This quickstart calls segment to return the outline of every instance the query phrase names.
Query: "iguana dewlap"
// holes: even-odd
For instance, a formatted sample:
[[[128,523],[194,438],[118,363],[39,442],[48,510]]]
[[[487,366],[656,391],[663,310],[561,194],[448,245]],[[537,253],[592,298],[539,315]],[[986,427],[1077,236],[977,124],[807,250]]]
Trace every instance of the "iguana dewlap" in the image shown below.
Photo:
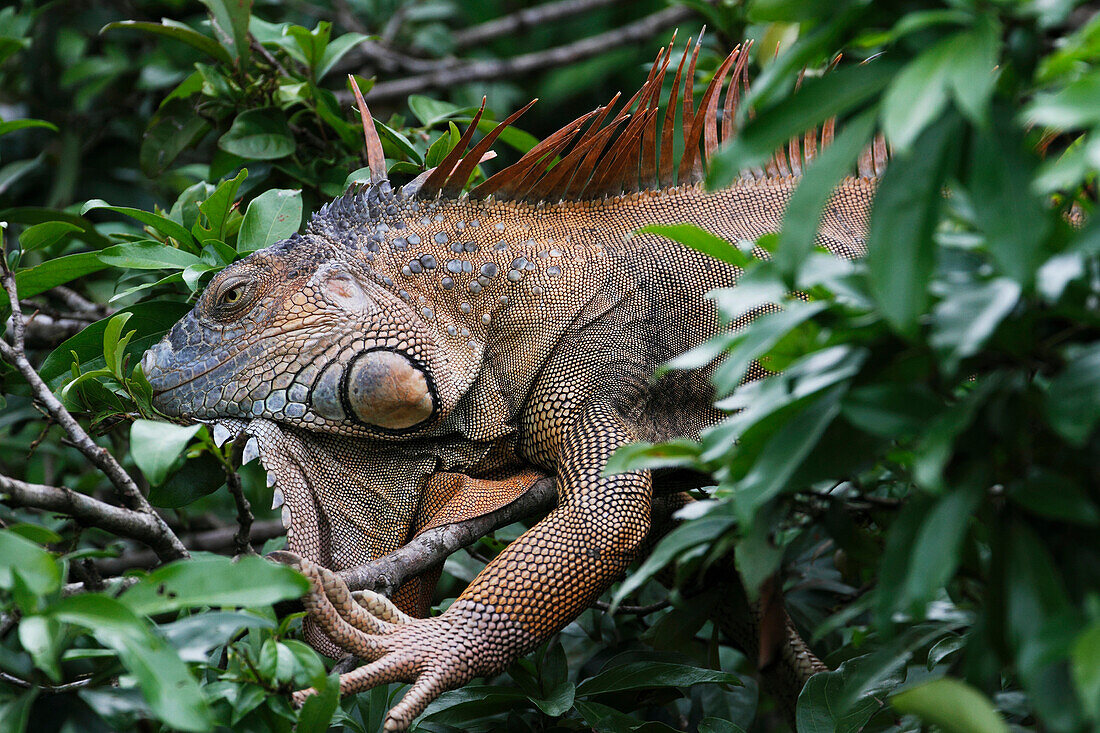
[[[671,99],[682,98],[683,155],[672,155],[676,104],[658,107],[661,86],[673,49],[662,52],[641,91],[605,126],[611,104],[575,121],[467,195],[460,193],[501,126],[466,153],[478,119],[439,167],[399,190],[386,181],[380,142],[364,113],[373,183],[324,206],[301,234],[250,255],[216,275],[197,305],[143,361],[159,409],[170,416],[215,422],[252,435],[289,525],[288,548],[314,583],[307,636],[323,652],[355,654],[369,663],[341,678],[343,693],[397,680],[414,684],[388,718],[387,729],[404,729],[436,695],[478,676],[494,674],[576,618],[625,571],[649,530],[653,480],[646,470],[605,477],[602,470],[614,450],[633,441],[692,436],[723,418],[713,407],[708,368],[652,378],[656,367],[726,328],[705,292],[735,284],[740,270],[655,235],[633,233],[646,224],[691,222],[729,240],[752,240],[777,228],[802,166],[826,140],[813,136],[726,190],[708,193],[698,186],[704,160],[730,135],[747,49],[733,52],[704,93],[697,115],[692,105],[695,51],[685,75],[676,71]],[[446,612],[434,618],[410,618],[425,613],[433,579],[418,579],[400,589],[395,607],[368,594],[356,602],[332,572],[388,554],[424,528],[488,511],[509,502],[533,480],[535,470],[557,475],[559,506],[490,562]],[[861,256],[879,151],[863,176],[846,179],[837,190],[821,226],[818,242],[843,258]],[[732,67],[733,78],[718,122],[722,84]]]

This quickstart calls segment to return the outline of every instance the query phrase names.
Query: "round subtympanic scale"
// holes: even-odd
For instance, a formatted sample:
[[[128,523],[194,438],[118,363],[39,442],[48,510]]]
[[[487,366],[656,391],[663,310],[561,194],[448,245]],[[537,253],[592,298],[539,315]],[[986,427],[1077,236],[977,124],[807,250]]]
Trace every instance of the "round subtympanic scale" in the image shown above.
[[[366,423],[388,429],[403,429],[411,427],[429,418],[433,410],[433,398],[424,372],[403,355],[392,351],[376,350],[359,355],[350,367],[346,385],[348,403],[357,418]]]

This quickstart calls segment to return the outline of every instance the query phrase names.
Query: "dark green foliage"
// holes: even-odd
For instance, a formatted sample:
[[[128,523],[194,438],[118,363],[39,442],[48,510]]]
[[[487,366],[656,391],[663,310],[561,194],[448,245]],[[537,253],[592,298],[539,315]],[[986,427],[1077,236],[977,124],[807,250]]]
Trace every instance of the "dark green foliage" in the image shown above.
[[[593,609],[501,677],[444,694],[417,723],[421,730],[771,731],[785,726],[742,654],[724,644],[707,617],[717,599],[695,588],[700,571],[732,553],[750,594],[778,573],[793,618],[835,671],[812,678],[797,705],[798,731],[1007,730],[1081,731],[1100,725],[1100,229],[1093,214],[1100,118],[1100,19],[1069,2],[910,4],[768,0],[715,4],[691,1],[711,27],[695,87],[700,94],[720,57],[743,35],[757,39],[752,119],[741,109],[742,132],[709,173],[719,186],[811,126],[839,115],[837,141],[816,159],[792,200],[783,232],[757,241],[773,258],[754,262],[745,243],[729,245],[690,227],[662,227],[658,232],[746,268],[738,288],[711,294],[730,320],[767,301],[785,308],[674,361],[668,368],[699,365],[726,354],[715,380],[729,419],[694,442],[624,448],[617,467],[694,466],[712,474],[716,485],[608,598],[612,612]],[[660,5],[615,6],[456,51],[453,31],[509,12],[505,3],[380,1],[281,5],[206,0],[117,7],[104,3],[25,5],[0,10],[0,222],[21,297],[48,313],[72,310],[56,287],[65,284],[95,304],[76,333],[29,346],[42,378],[134,474],[181,534],[233,523],[236,510],[224,487],[234,457],[202,428],[155,423],[137,358],[186,310],[213,272],[300,229],[307,214],[366,175],[361,127],[347,100],[343,64],[398,14],[389,44],[424,59],[511,56],[617,27]],[[18,730],[78,729],[376,731],[401,689],[396,684],[340,701],[324,661],[297,638],[299,616],[271,609],[302,592],[302,578],[271,564],[204,555],[144,573],[131,588],[64,596],[64,583],[87,580],[90,564],[134,557],[142,546],[54,514],[0,507],[0,728]],[[412,176],[444,158],[488,92],[484,131],[534,95],[543,102],[497,143],[506,161],[621,88],[635,87],[651,54],[648,46],[611,52],[534,78],[476,83],[373,106],[391,175]],[[0,362],[0,474],[113,500],[108,482],[43,419],[18,373]],[[894,151],[871,221],[868,260],[842,263],[811,246],[820,210],[875,129],[885,131]],[[445,604],[521,527],[515,525],[448,560],[436,599]],[[240,469],[244,492],[261,522],[275,517],[262,474],[251,464]],[[322,690],[301,711],[291,709],[287,692],[311,684]],[[753,359],[777,375],[739,386]],[[848,59],[830,74],[817,74],[842,49]],[[676,584],[669,593],[653,580],[666,567]],[[382,66],[363,90],[394,77]],[[365,27],[344,27],[344,8]]]

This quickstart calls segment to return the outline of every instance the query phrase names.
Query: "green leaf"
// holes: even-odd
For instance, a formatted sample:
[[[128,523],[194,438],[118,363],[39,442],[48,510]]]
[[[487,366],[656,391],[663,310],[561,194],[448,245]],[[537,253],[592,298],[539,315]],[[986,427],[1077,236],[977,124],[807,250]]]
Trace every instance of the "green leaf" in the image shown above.
[[[10,530],[0,529],[0,588],[11,589],[18,578],[35,595],[41,596],[51,593],[60,587],[62,579],[59,565],[51,554],[35,543]]]
[[[98,252],[86,252],[54,258],[28,269],[20,270],[15,274],[19,298],[29,298],[57,286],[106,268],[106,264],[101,261]]]
[[[409,95],[407,102],[411,111],[420,121],[424,127],[432,127],[438,123],[460,115],[468,111],[468,108],[463,108],[448,102],[441,101],[420,95]]]
[[[765,443],[744,478],[737,482],[734,495],[737,514],[744,527],[752,525],[759,508],[772,498],[789,489],[788,482],[817,444],[826,429],[840,412],[840,399],[846,390],[846,383],[832,387],[815,399],[809,400],[805,407],[789,417],[784,423]]]
[[[207,199],[198,204],[198,208],[201,213],[200,221],[193,226],[192,230],[196,237],[204,241],[210,239],[224,241],[235,206],[237,192],[241,184],[247,177],[248,173],[247,169],[242,169],[235,177],[221,182]]]
[[[1045,408],[1052,427],[1069,442],[1083,447],[1100,419],[1100,342],[1074,347],[1066,351],[1067,364],[1063,370],[1051,380],[1046,397]]]
[[[838,703],[845,689],[868,662],[867,656],[846,661],[837,670],[815,674],[805,684],[798,697],[796,705],[796,728],[799,733],[857,733],[884,704],[874,697],[877,689],[862,696],[847,708],[841,707]],[[888,679],[885,686],[889,687],[897,682],[893,679]]]
[[[111,246],[98,254],[99,260],[105,264],[115,267],[129,269],[182,269],[200,262],[200,258],[189,252],[150,240],[126,243]]]
[[[214,34],[219,42],[233,58],[247,63],[249,56],[248,32],[252,0],[200,0],[210,12]]]
[[[281,601],[298,598],[308,591],[308,581],[292,569],[256,556],[247,556],[235,561],[230,558],[197,552],[192,559],[174,562],[157,569],[125,592],[120,599],[135,612],[151,615],[198,606],[260,607]]]
[[[940,117],[948,101],[948,80],[954,58],[954,50],[962,33],[943,40],[922,52],[916,59],[905,66],[892,82],[883,97],[882,110],[882,125],[888,140],[899,152],[906,153],[911,150],[916,139],[933,121]],[[916,150],[923,153],[922,146],[917,145]]]
[[[753,361],[768,353],[785,335],[826,308],[825,303],[793,301],[786,304],[783,311],[767,313],[754,319],[751,327],[743,330],[735,336],[725,358],[714,371],[712,380],[720,396],[725,396],[734,390],[741,381]],[[669,366],[675,369],[685,365],[685,356],[671,360]]]
[[[64,221],[52,221],[33,225],[24,230],[19,239],[21,249],[25,252],[51,246],[73,232],[84,231],[80,226]]]
[[[389,142],[403,155],[407,157],[414,163],[421,166],[423,165],[423,159],[406,137],[378,120],[375,120],[375,125],[384,143]]]
[[[218,147],[227,152],[251,160],[272,160],[286,157],[295,151],[295,142],[283,112],[275,108],[250,109],[238,115],[229,130],[218,139]]]
[[[929,343],[940,355],[944,370],[951,374],[956,370],[961,360],[978,352],[1016,305],[1021,295],[1021,286],[1015,281],[1002,277],[976,284],[970,283],[952,290],[933,310]]]
[[[127,671],[134,676],[153,712],[170,727],[190,731],[206,731],[213,725],[206,699],[180,657],[162,638],[152,632],[147,623],[120,601],[101,594],[83,594],[62,599],[50,607],[49,615],[57,620],[87,628],[100,643],[116,652]]]
[[[300,189],[274,189],[265,192],[251,201],[246,212],[238,234],[237,247],[238,252],[249,252],[266,247],[290,236],[298,231],[302,216],[302,198]]]
[[[56,684],[62,680],[62,676],[59,661],[59,656],[64,639],[61,626],[55,619],[43,616],[27,616],[18,623],[18,634],[21,646],[31,655],[37,668],[43,670]]]
[[[48,129],[54,132],[58,131],[57,126],[47,121],[38,119],[18,119],[0,122],[0,136],[18,131],[23,129],[38,128]]]
[[[166,99],[148,123],[142,141],[139,153],[139,163],[144,174],[151,178],[159,177],[178,157],[183,151],[193,147],[212,129],[210,123],[196,112],[194,104],[187,99],[179,98]]]
[[[609,612],[613,613],[621,602],[686,550],[710,542],[735,524],[735,518],[731,516],[723,516],[713,517],[707,516],[700,519],[687,522],[676,528],[662,539],[638,569],[627,577],[613,596]]]
[[[233,59],[226,50],[213,39],[196,31],[181,23],[165,18],[160,24],[149,22],[128,20],[109,23],[100,30],[101,34],[107,31],[117,29],[125,29],[136,30],[173,39],[184,43],[206,54],[216,60],[227,65],[232,63]]]
[[[325,48],[321,58],[314,68],[315,79],[319,81],[328,74],[344,55],[370,37],[359,33],[347,33],[331,41]]]
[[[874,110],[869,110],[848,122],[830,145],[814,161],[801,178],[784,211],[780,243],[775,254],[775,261],[784,271],[792,273],[812,248],[822,219],[823,211],[838,183],[850,170],[871,137],[874,124]]]
[[[895,609],[907,611],[916,618],[923,617],[926,604],[932,600],[954,574],[959,564],[963,541],[971,524],[971,519],[983,496],[982,490],[971,487],[959,487],[939,498],[925,517],[912,543],[907,548],[909,563],[899,595],[892,599]]]
[[[1093,721],[1100,721],[1100,622],[1095,622],[1080,634],[1074,642],[1070,652],[1073,678],[1080,699],[1084,705],[1086,713]]]
[[[449,152],[457,145],[461,138],[461,134],[458,128],[453,122],[448,122],[448,130],[442,133],[437,140],[430,145],[425,155],[424,162],[425,166],[429,168],[433,168],[439,165]]]
[[[182,245],[189,248],[195,247],[195,242],[189,231],[177,222],[163,216],[135,208],[127,207],[113,206],[100,199],[93,199],[85,203],[80,212],[82,216],[93,210],[102,208],[129,216],[134,218],[165,236],[174,238]]]
[[[893,695],[890,700],[892,706],[901,713],[916,715],[926,723],[937,726],[947,733],[1008,733],[1009,729],[988,698],[966,683],[952,678],[943,678],[929,681]]]
[[[742,268],[751,262],[751,258],[728,241],[692,224],[673,224],[671,225],[649,225],[636,230],[635,234],[657,234],[689,247],[719,260]]]
[[[51,389],[56,390],[69,376],[74,352],[86,372],[106,366],[102,348],[104,333],[113,315],[91,324],[55,348],[43,361],[38,373]],[[138,333],[126,346],[125,354],[137,357],[162,338],[176,321],[190,310],[189,304],[167,301],[151,301],[130,306],[118,312],[132,315],[126,324]]]
[[[180,508],[216,491],[226,483],[226,474],[221,462],[211,454],[203,452],[200,456],[186,460],[180,468],[159,485],[155,485],[150,488],[148,499],[153,506],[163,508]]]
[[[932,238],[943,203],[943,187],[957,163],[957,148],[961,125],[957,117],[946,117],[935,124],[922,136],[913,153],[894,157],[879,186],[869,225],[868,264],[871,290],[885,319],[900,333],[909,337],[915,337],[920,316],[925,312],[928,301],[927,285],[933,269],[935,245]]]
[[[606,668],[598,674],[579,683],[576,690],[576,696],[588,696],[630,690],[663,687],[689,687],[699,684],[711,683],[739,685],[741,681],[734,675],[720,671],[681,664],[661,662],[639,662]]]
[[[614,452],[605,465],[603,472],[603,476],[611,476],[629,471],[645,470],[695,465],[698,461],[700,446],[696,441],[685,439],[675,439],[664,443],[654,444],[643,442],[632,443],[621,447]]]
[[[798,91],[769,108],[757,111],[756,115],[725,149],[714,156],[707,179],[707,188],[716,189],[727,186],[739,176],[741,170],[762,163],[794,137],[800,135],[831,117],[848,113],[859,108],[873,98],[890,82],[897,70],[897,65],[888,59],[878,59],[873,63],[844,67],[818,78],[807,79]]]
[[[295,730],[299,733],[323,733],[328,730],[339,700],[339,674],[333,674],[328,679],[328,683],[315,694],[307,698],[300,710],[297,725]]]
[[[147,420],[137,420],[131,425],[130,438],[130,452],[135,463],[152,485],[160,485],[165,479],[169,471],[188,443],[203,426],[198,424],[189,426],[181,426],[170,423]]]
[[[1091,69],[1057,92],[1037,94],[1022,115],[1026,123],[1046,126],[1063,130],[1095,125],[1100,122],[1100,69]]]
[[[1034,195],[1031,184],[1034,177],[1035,162],[1032,154],[1024,152],[1022,137],[1018,130],[1008,126],[1005,120],[999,120],[988,133],[977,135],[972,144],[972,159],[967,184],[978,224],[986,235],[986,246],[1001,271],[1023,286],[1030,284],[1047,254],[1042,246],[1054,227],[1047,206]]]
[[[273,620],[248,612],[210,611],[182,618],[173,622],[157,626],[160,632],[185,662],[202,663],[207,661],[211,650],[228,643],[243,629],[275,629],[276,624]]]

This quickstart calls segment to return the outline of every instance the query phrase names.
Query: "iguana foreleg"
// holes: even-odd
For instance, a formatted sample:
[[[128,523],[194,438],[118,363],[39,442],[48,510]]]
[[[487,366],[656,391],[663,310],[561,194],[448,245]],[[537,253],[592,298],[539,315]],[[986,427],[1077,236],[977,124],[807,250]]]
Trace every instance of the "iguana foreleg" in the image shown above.
[[[564,435],[558,474],[559,506],[494,559],[444,614],[393,625],[372,614],[355,601],[337,576],[307,560],[296,563],[315,587],[305,602],[312,616],[334,643],[369,662],[340,678],[343,695],[393,681],[412,682],[412,688],[388,716],[385,730],[404,730],[440,692],[462,685],[474,677],[498,674],[519,655],[532,648],[569,623],[627,568],[649,529],[652,481],[647,470],[604,477],[602,471],[613,450],[636,439],[615,409],[601,401],[590,404]],[[304,691],[295,697],[299,702],[312,691]]]

